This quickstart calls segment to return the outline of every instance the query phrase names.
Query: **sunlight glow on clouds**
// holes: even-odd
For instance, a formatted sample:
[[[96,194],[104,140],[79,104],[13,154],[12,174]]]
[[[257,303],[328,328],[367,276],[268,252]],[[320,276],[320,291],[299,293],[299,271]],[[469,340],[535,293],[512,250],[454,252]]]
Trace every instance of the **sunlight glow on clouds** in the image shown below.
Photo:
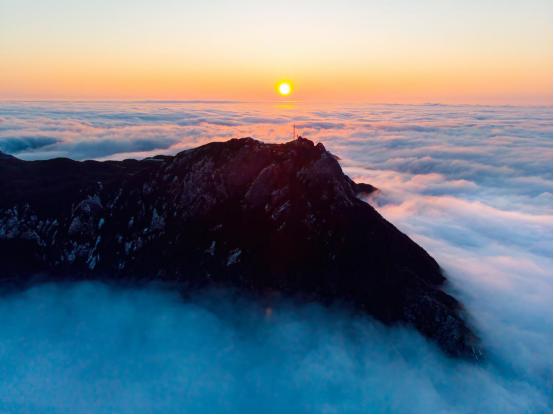
[[[0,411],[243,411],[544,412],[552,411],[552,109],[548,107],[506,107],[425,105],[329,106],[180,102],[92,103],[31,103],[0,104],[0,149],[29,160],[58,156],[111,159],[173,153],[211,141],[248,136],[271,142],[289,141],[294,122],[302,135],[322,143],[338,157],[346,174],[380,188],[368,201],[381,213],[436,257],[449,279],[448,288],[464,303],[470,322],[482,338],[487,359],[478,365],[449,359],[411,328],[386,326],[340,309],[286,301],[274,304],[271,320],[263,312],[265,305],[227,292],[204,292],[185,299],[160,287],[125,289],[94,283],[44,285],[0,298],[0,314],[6,317],[0,332]]]

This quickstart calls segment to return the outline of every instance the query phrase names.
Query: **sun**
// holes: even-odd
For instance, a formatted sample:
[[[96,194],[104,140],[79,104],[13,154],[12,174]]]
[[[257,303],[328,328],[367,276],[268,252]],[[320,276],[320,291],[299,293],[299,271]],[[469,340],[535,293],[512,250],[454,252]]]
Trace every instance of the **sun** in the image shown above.
[[[290,83],[291,82],[280,82],[277,87],[277,89],[278,93],[282,96],[286,96],[290,95],[292,91],[292,87]]]

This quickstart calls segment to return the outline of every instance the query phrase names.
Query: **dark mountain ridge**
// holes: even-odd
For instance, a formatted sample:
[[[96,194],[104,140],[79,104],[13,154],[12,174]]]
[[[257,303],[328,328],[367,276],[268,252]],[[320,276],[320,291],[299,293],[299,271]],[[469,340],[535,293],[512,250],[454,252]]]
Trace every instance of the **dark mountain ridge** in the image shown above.
[[[375,191],[374,186],[355,183],[343,173],[338,161],[323,146],[302,138],[283,144],[266,144],[249,138],[207,144],[172,156],[161,156],[140,160],[78,162],[68,159],[25,161],[0,153],[0,251],[1,271],[4,282],[23,281],[36,273],[62,278],[109,278],[113,280],[136,280],[153,279],[176,282],[184,287],[197,287],[221,283],[262,294],[276,291],[323,300],[343,300],[387,323],[402,322],[411,324],[451,355],[475,358],[480,356],[477,338],[463,321],[461,304],[441,289],[445,279],[437,262],[424,250],[382,217],[368,204],[356,197],[357,193]]]

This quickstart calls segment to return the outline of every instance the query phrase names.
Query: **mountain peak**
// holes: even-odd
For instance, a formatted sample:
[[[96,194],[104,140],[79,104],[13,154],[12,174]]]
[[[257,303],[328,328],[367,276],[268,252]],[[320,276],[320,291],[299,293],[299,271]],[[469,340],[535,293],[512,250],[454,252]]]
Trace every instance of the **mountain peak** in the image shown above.
[[[374,186],[356,183],[343,173],[338,160],[321,145],[301,137],[283,144],[270,144],[248,137],[224,142],[215,142],[182,152],[174,157],[150,158],[142,161],[106,162],[44,161],[31,163],[22,161],[16,170],[0,159],[0,263],[4,264],[2,272],[21,282],[37,272],[58,278],[97,277],[128,280],[150,278],[181,283],[183,287],[198,287],[214,284],[227,284],[262,295],[270,290],[324,301],[343,301],[387,323],[405,322],[412,325],[452,355],[479,357],[478,340],[463,320],[461,305],[441,288],[445,279],[436,261],[422,248],[387,221],[371,206],[357,197],[357,193],[375,191]]]

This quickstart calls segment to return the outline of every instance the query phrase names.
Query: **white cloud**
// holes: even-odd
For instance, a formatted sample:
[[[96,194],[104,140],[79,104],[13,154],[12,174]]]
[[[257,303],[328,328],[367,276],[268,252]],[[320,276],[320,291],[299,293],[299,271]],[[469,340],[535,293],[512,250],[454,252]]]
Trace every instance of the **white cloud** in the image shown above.
[[[21,294],[4,297],[0,302],[0,315],[8,317],[0,329],[0,365],[5,375],[0,378],[0,410],[175,411],[368,411],[547,412],[552,411],[552,108],[453,106],[301,106],[283,109],[272,104],[204,103],[170,103],[5,103],[0,106],[0,143],[15,143],[16,156],[32,159],[53,155],[105,158],[143,157],[158,153],[171,154],[209,141],[248,136],[276,143],[290,139],[294,121],[302,134],[321,142],[340,158],[344,169],[352,177],[375,185],[381,190],[369,200],[387,218],[412,237],[436,258],[450,278],[448,288],[464,303],[471,323],[482,336],[488,358],[479,365],[450,360],[410,328],[387,328],[372,320],[350,316],[343,310],[283,302],[275,305],[269,321],[259,304],[228,294],[201,294],[183,302],[176,294],[153,288],[122,290],[94,284],[40,286]],[[25,146],[17,137],[49,137],[53,141]]]

